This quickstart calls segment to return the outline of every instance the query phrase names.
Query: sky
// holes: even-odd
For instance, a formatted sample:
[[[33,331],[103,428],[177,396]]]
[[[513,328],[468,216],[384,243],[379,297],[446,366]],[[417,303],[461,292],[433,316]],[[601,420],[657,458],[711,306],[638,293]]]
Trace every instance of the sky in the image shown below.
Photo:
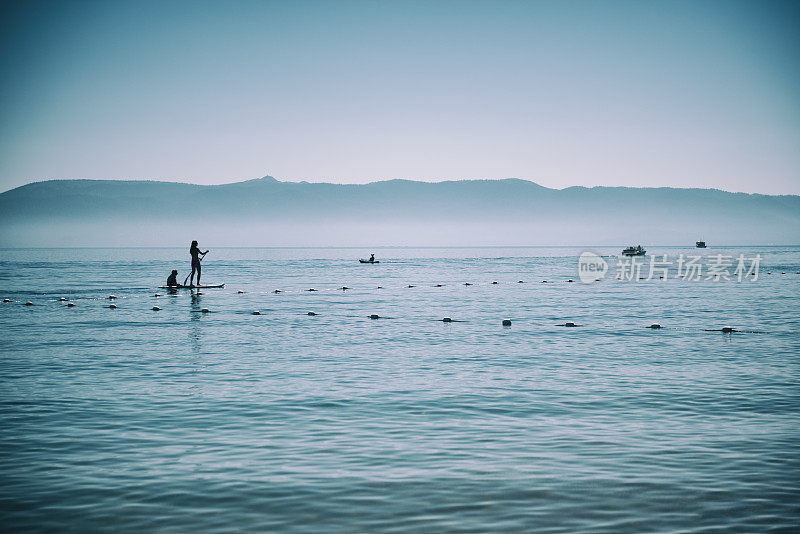
[[[208,184],[226,183],[270,175],[282,180],[359,183],[398,178],[423,180],[524,178],[555,189],[576,185],[703,187],[774,194],[800,194],[800,3],[776,1],[533,1],[259,2],[147,1],[3,2],[0,15],[0,191],[45,179],[159,179]]]

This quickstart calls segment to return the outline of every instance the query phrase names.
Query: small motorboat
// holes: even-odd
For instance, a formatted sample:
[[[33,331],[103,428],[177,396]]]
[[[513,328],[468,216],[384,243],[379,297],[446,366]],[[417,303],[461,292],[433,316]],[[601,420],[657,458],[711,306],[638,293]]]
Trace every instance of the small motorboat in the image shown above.
[[[622,251],[622,256],[643,256],[646,254],[646,250],[640,245],[636,246],[637,247],[630,246],[626,248]]]
[[[706,248],[706,242],[704,241],[697,241],[696,244],[696,248]]]

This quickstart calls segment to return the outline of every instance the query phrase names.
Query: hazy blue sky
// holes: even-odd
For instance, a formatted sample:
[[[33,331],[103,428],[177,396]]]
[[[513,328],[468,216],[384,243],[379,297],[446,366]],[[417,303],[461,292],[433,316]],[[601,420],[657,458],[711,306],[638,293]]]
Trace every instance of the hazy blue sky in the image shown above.
[[[383,179],[527,178],[551,187],[582,185],[685,186],[768,193],[800,193],[800,2],[753,1],[625,2],[461,2],[98,2],[4,2],[0,27],[0,190],[47,178],[154,178],[207,183],[231,182],[270,174],[280,179],[358,183]]]

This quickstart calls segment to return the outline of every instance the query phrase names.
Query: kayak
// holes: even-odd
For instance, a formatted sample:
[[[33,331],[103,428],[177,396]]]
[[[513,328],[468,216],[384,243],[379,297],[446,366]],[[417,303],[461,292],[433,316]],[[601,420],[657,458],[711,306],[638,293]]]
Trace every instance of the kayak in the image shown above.
[[[377,260],[373,261],[362,259],[360,259],[359,262],[363,264],[370,264],[374,263],[376,264],[381,262]]]
[[[225,284],[211,285],[189,285],[183,286],[185,285],[173,286],[159,286],[160,289],[203,289],[220,288],[224,288]]]

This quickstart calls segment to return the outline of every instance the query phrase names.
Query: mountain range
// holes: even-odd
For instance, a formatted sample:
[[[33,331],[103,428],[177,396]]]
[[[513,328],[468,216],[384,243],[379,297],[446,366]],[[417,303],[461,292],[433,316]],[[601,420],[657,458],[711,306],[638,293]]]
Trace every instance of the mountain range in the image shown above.
[[[185,246],[187,239],[199,239],[204,246],[370,246],[621,245],[634,244],[687,245],[701,238],[712,244],[800,244],[800,196],[733,193],[714,189],[604,187],[552,189],[521,179],[426,182],[391,180],[359,185],[279,181],[269,176],[259,179],[213,186],[157,181],[83,180],[54,180],[32,183],[0,194],[0,246]]]

